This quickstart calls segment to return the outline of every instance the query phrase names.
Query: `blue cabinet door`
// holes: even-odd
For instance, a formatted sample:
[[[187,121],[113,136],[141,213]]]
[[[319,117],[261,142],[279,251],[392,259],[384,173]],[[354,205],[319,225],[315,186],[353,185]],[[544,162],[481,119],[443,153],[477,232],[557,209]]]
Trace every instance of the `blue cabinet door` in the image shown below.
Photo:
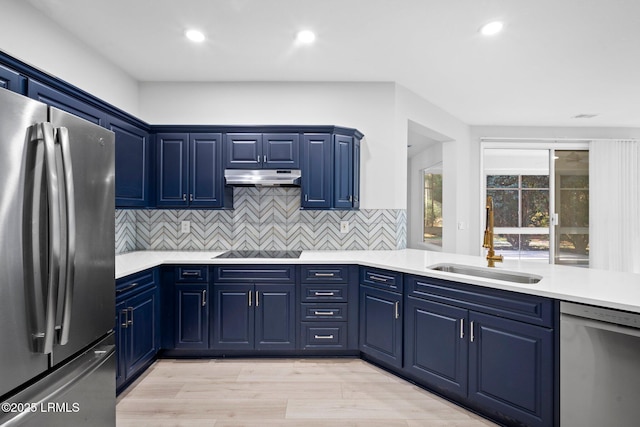
[[[211,328],[213,332],[211,339],[211,348],[222,350],[249,350],[254,348],[254,332],[255,306],[254,284],[239,284],[214,285],[214,304]]]
[[[240,169],[258,169],[262,167],[263,152],[262,133],[227,133],[225,136],[225,168]]]
[[[467,371],[468,343],[466,327],[468,323],[468,310],[444,304],[408,297],[404,313],[405,324],[404,347],[404,370],[411,376],[423,382],[430,387],[439,389],[447,394],[453,393],[466,398],[467,392]]]
[[[353,203],[353,138],[341,135],[334,135],[334,176],[333,207],[348,209],[352,207]]]
[[[175,323],[174,327],[175,335],[175,348],[180,349],[207,349],[209,345],[209,336],[208,323],[209,315],[208,308],[209,304],[208,297],[208,285],[200,283],[198,284],[175,284],[175,297],[174,301],[175,305]]]
[[[189,154],[189,175],[190,179],[189,190],[189,205],[192,207],[222,207],[223,203],[223,186],[222,153],[222,135],[219,133],[190,133]]]
[[[551,329],[470,311],[469,378],[469,399],[489,411],[517,420],[519,424],[539,427],[553,425],[554,379],[554,350],[553,333]]]
[[[157,157],[157,206],[172,207],[185,207],[189,205],[188,172],[188,153],[189,135],[185,133],[160,133],[156,135]]]
[[[351,207],[354,209],[359,209],[360,205],[360,168],[361,146],[361,141],[357,138],[353,138],[353,157],[352,161],[353,169],[353,175],[352,192],[353,194]]]
[[[304,134],[302,138],[302,162],[301,169],[302,173],[301,192],[301,208],[316,209],[330,208],[332,195],[331,188],[331,177],[333,172],[331,134]]]
[[[263,148],[262,167],[268,169],[300,169],[299,154],[299,133],[265,133],[263,136]]]
[[[149,361],[153,359],[158,349],[158,333],[157,326],[159,321],[158,317],[158,308],[157,287],[143,292],[127,300],[128,318],[128,324],[126,341],[127,353],[127,360],[126,377],[129,378],[134,375],[140,370],[146,367]]]
[[[25,94],[25,89],[26,81],[25,77],[14,71],[10,69],[0,65],[0,87],[20,94]]]
[[[261,350],[290,349],[295,349],[296,345],[295,334],[295,309],[296,305],[295,290],[295,285],[261,284],[255,284],[255,349]]]
[[[374,288],[364,285],[360,285],[360,350],[376,360],[392,367],[402,368],[402,330],[401,305],[402,295]]]
[[[145,207],[150,205],[151,153],[151,146],[148,132],[144,129],[138,127],[112,116],[108,116],[106,125],[108,129],[114,132],[115,136],[115,187],[116,207],[120,208],[129,207]]]
[[[35,80],[30,79],[28,82],[28,89],[27,93],[29,97],[77,116],[102,127],[106,127],[107,118],[107,114],[103,111],[91,105]]]

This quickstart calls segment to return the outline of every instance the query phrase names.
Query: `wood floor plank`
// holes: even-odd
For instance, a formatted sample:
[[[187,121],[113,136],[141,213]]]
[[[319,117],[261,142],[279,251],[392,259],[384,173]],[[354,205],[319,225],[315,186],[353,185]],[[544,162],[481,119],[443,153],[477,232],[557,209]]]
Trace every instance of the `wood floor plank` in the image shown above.
[[[125,391],[119,396],[116,409],[117,427],[170,427],[292,427],[366,427],[484,427],[496,425],[484,419],[362,360],[346,359],[247,359],[159,360]]]

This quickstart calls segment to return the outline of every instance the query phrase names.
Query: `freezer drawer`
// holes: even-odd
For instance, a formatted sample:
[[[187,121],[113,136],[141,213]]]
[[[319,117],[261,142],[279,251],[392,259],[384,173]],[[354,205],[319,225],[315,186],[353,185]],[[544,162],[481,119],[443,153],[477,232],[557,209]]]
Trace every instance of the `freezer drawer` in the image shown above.
[[[21,392],[2,402],[2,409],[0,413],[0,427],[27,426],[67,427],[72,426],[113,427],[115,423],[115,342],[113,332],[105,339],[35,383]]]

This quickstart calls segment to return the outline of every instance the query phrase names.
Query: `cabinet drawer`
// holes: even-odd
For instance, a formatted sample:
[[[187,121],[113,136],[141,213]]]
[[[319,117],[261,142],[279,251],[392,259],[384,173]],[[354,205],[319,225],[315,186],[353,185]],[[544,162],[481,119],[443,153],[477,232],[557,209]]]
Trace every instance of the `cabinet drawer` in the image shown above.
[[[349,270],[348,266],[323,265],[321,266],[302,266],[301,271],[301,279],[302,283],[348,283],[349,279]]]
[[[447,304],[454,304],[469,309],[542,326],[553,327],[555,314],[554,303],[552,299],[531,295],[454,282],[433,278],[414,276],[408,276],[407,283],[409,295],[419,298],[427,298],[431,300]]]
[[[295,270],[294,266],[280,266],[276,267],[266,266],[222,266],[214,268],[214,282],[249,282],[253,281],[266,282],[295,282]]]
[[[116,281],[116,298],[121,299],[129,296],[134,293],[144,290],[155,285],[154,274],[154,270],[147,270],[142,272],[121,278]]]
[[[348,317],[347,314],[348,308],[348,304],[344,303],[331,304],[329,303],[304,303],[301,305],[302,309],[301,317],[303,321],[347,321]]]
[[[366,267],[360,267],[360,283],[375,287],[382,289],[391,290],[399,293],[403,292],[403,278],[401,273],[385,270]]]
[[[176,268],[176,282],[206,282],[208,279],[208,266],[181,266]]]
[[[305,284],[301,284],[301,302],[348,302],[348,285],[335,285]]]
[[[307,350],[314,349],[346,349],[347,341],[347,324],[343,322],[327,323],[317,323],[303,322],[301,325],[301,340],[302,348]]]

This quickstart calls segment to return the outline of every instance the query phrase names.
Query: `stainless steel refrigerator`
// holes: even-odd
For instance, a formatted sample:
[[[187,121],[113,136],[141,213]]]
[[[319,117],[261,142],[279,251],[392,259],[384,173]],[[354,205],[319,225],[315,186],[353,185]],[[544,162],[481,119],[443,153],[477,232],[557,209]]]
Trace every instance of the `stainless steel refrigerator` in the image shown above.
[[[114,426],[115,421],[114,269],[114,134],[109,131],[65,112],[0,88],[0,405],[0,426]]]

